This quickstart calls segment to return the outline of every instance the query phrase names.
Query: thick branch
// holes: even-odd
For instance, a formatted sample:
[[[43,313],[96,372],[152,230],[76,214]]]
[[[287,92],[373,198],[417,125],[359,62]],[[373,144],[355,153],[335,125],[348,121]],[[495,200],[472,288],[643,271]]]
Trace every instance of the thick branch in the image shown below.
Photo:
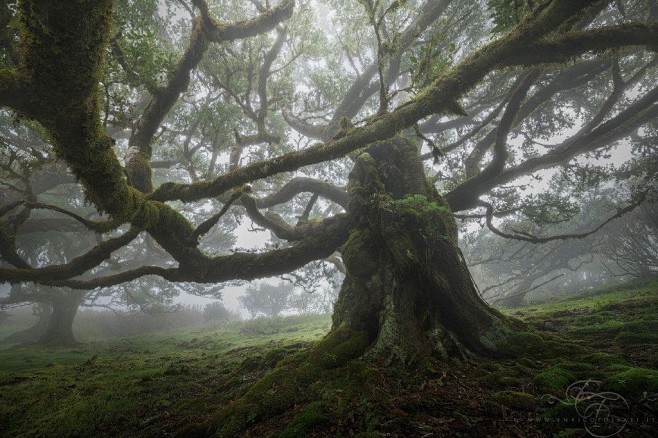
[[[611,26],[585,31],[570,32],[556,37],[541,40],[528,45],[527,49],[517,54],[512,58],[502,62],[509,65],[532,65],[552,63],[561,63],[588,52],[598,52],[632,46],[645,46],[651,50],[658,51],[658,24],[652,23],[636,23]]]
[[[207,4],[205,0],[195,0],[193,3],[199,8],[204,19],[204,24],[209,41],[216,42],[232,41],[247,38],[258,35],[273,29],[281,22],[288,19],[293,13],[295,2],[294,0],[284,0],[278,6],[267,11],[252,19],[234,23],[229,23],[219,22],[210,17]]]
[[[269,195],[256,201],[257,208],[269,208],[287,202],[297,195],[304,192],[310,192],[332,201],[338,204],[346,210],[347,208],[347,194],[344,188],[337,187],[327,182],[305,177],[298,177],[290,180],[277,192]]]
[[[393,136],[402,130],[412,126],[419,120],[431,114],[444,112],[463,94],[473,87],[490,71],[498,66],[509,57],[513,58],[534,40],[551,32],[569,18],[585,9],[594,0],[567,1],[563,0],[554,2],[543,10],[533,13],[531,17],[504,38],[493,42],[476,52],[461,63],[445,72],[413,100],[400,106],[393,112],[380,116],[364,127],[352,129],[342,138],[283,155],[264,162],[255,163],[233,171],[209,182],[192,185],[165,183],[151,195],[151,199],[192,201],[220,195],[228,189],[282,172],[292,171],[304,166],[337,158],[364,146]]]
[[[350,218],[346,214],[323,220],[315,229],[315,233],[288,248],[271,251],[262,254],[244,253],[236,253],[226,256],[221,256],[211,259],[205,271],[191,271],[174,268],[168,269],[150,266],[139,268],[110,276],[87,280],[70,280],[58,282],[48,282],[48,284],[71,287],[77,289],[92,289],[98,287],[106,287],[126,282],[147,275],[157,275],[169,281],[190,281],[202,283],[215,283],[238,279],[248,280],[284,274],[299,268],[312,261],[327,258],[341,245],[346,241],[353,226]]]
[[[53,281],[66,279],[80,275],[97,266],[105,260],[110,257],[111,253],[128,244],[139,234],[140,230],[137,228],[132,228],[120,237],[110,239],[98,245],[86,253],[73,259],[68,263],[61,265],[52,265],[41,268],[31,269],[25,267],[14,269],[0,269],[0,281],[7,281],[13,283],[27,281]]]

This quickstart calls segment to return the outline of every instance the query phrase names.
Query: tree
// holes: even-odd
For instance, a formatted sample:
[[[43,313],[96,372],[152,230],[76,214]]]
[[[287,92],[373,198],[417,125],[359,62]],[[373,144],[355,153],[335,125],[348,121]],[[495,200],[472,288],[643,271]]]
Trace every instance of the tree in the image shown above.
[[[281,282],[276,285],[272,285],[267,283],[263,283],[256,287],[252,286],[247,288],[244,295],[238,298],[241,307],[247,310],[252,318],[256,317],[259,313],[268,316],[277,316],[289,307],[289,300],[293,292],[293,288],[288,284]]]
[[[638,281],[644,281],[658,278],[658,226],[656,219],[658,212],[658,205],[652,204],[640,207],[633,215],[630,220],[607,231],[603,237],[600,247],[603,256],[608,261],[607,265],[615,276],[629,277]]]
[[[225,323],[227,322],[238,321],[242,320],[238,312],[235,312],[228,309],[219,301],[214,301],[214,302],[206,304],[203,309],[203,316],[205,321],[208,322],[212,321]]]
[[[618,282],[618,278],[611,274],[604,263],[608,237],[618,229],[636,221],[639,213],[653,204],[643,203],[631,212],[614,216],[614,220],[606,222],[600,230],[601,218],[614,208],[615,204],[628,197],[628,193],[618,190],[606,189],[584,194],[573,216],[569,221],[559,220],[549,220],[540,225],[518,213],[508,216],[492,231],[485,227],[474,232],[464,234],[462,243],[469,266],[473,271],[483,297],[491,304],[512,307],[519,306],[530,292],[558,291],[565,293]],[[516,239],[508,233],[514,230],[539,237],[535,239]],[[651,251],[644,242],[637,242],[636,251]],[[548,240],[544,242],[540,235],[548,236]]]
[[[457,245],[456,212],[487,218],[522,209],[538,220],[567,218],[560,201],[578,198],[586,188],[623,178],[633,182],[633,195],[621,209],[627,211],[649,195],[644,188],[656,178],[656,168],[634,159],[642,155],[654,157],[658,91],[656,86],[657,8],[654,1],[561,0],[529,2],[438,0],[323,2],[285,0],[270,8],[268,2],[186,2],[56,1],[4,3],[0,103],[18,119],[18,124],[43,133],[49,155],[34,153],[29,145],[9,135],[4,169],[11,176],[1,213],[0,254],[9,267],[0,268],[0,281],[31,282],[76,289],[108,287],[146,276],[157,276],[169,282],[217,283],[281,275],[340,252],[347,272],[335,309],[332,330],[310,355],[303,378],[310,379],[328,365],[317,358],[330,355],[334,367],[358,356],[406,363],[473,354],[500,355],[508,335],[523,328],[486,305],[479,296]],[[25,261],[15,236],[32,221],[38,176],[55,162],[63,163],[98,213],[93,224],[52,208],[105,237],[95,247],[64,263],[41,265]],[[204,239],[227,216],[230,209],[287,242],[270,250],[254,252],[209,247]],[[93,272],[118,249],[141,244],[135,240],[144,231],[169,258],[161,264],[125,263],[117,273]],[[633,155],[626,169],[608,168],[604,161],[621,142],[631,145]],[[529,178],[549,180],[548,197],[523,195]],[[271,411],[264,408],[246,413],[237,404],[226,411],[235,418],[259,418]],[[314,7],[332,20],[334,35],[314,23]],[[511,233],[518,238],[545,241],[548,237]],[[547,168],[561,169],[553,178],[539,172]]]

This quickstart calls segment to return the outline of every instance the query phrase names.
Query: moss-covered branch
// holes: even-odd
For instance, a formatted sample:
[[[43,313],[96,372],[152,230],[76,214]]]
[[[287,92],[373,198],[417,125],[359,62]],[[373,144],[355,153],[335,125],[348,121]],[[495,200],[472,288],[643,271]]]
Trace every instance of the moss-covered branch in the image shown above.
[[[599,53],[605,51],[634,46],[644,46],[658,53],[658,24],[652,23],[634,23],[612,26],[608,26],[592,30],[571,32],[550,38],[546,38],[530,44],[523,50],[508,58],[503,61],[503,65],[532,65],[556,63],[562,63],[588,52]]]
[[[294,10],[295,0],[284,0],[277,6],[251,19],[239,22],[231,23],[220,22],[211,17],[208,8],[206,0],[193,0],[194,5],[200,9],[207,32],[208,37],[211,41],[216,42],[232,41],[252,37],[263,33],[273,29],[277,25],[291,16]]]
[[[287,182],[281,189],[274,193],[259,199],[255,202],[258,208],[267,208],[287,202],[295,196],[304,192],[310,192],[332,201],[346,209],[347,207],[347,191],[343,188],[337,187],[327,182],[305,177],[296,177]]]
[[[347,239],[353,225],[349,216],[343,214],[324,220],[320,224],[316,224],[309,235],[290,247],[259,254],[249,253],[235,253],[230,255],[204,259],[203,269],[171,268],[163,268],[151,266],[144,266],[117,274],[86,280],[66,280],[56,281],[52,276],[39,278],[40,283],[77,289],[91,289],[99,287],[107,287],[136,279],[148,275],[156,275],[170,281],[183,281],[205,283],[215,283],[238,279],[248,280],[284,274],[301,267],[312,261],[330,257]],[[28,270],[14,270],[0,269],[0,280],[11,278],[15,281],[25,281],[30,274]]]
[[[138,121],[129,141],[130,146],[125,157],[126,173],[131,184],[142,192],[147,193],[152,192],[151,171],[149,162],[152,154],[151,143],[156,132],[165,117],[179,98],[189,85],[191,72],[198,64],[209,46],[209,42],[203,28],[203,21],[198,17],[194,22],[189,45],[184,54],[172,73],[165,87],[156,94],[147,106]]]
[[[392,112],[378,117],[366,126],[350,130],[344,137],[310,147],[304,150],[289,153],[264,162],[258,162],[230,172],[211,181],[189,185],[168,183],[163,185],[152,194],[151,199],[192,201],[219,195],[234,187],[283,172],[296,170],[301,167],[337,158],[372,143],[392,137],[401,130],[411,127],[419,120],[432,114],[445,112],[457,99],[473,87],[487,74],[493,69],[501,66],[508,58],[516,56],[535,41],[550,34],[570,18],[581,13],[595,1],[591,0],[568,1],[554,1],[550,6],[532,13],[529,18],[522,23],[506,36],[487,45],[456,66],[445,72],[415,98]]]
[[[279,6],[263,13],[257,17],[243,22],[231,23],[219,23],[210,17],[207,3],[203,0],[196,0],[195,5],[201,10],[201,17],[195,18],[188,48],[172,72],[166,85],[154,95],[139,119],[129,141],[130,146],[125,157],[126,174],[130,183],[141,192],[148,193],[152,192],[151,168],[149,163],[152,153],[153,138],[158,128],[180,96],[189,86],[191,72],[201,61],[211,42],[224,42],[254,36],[272,29],[282,21],[291,16],[295,1],[286,1]]]

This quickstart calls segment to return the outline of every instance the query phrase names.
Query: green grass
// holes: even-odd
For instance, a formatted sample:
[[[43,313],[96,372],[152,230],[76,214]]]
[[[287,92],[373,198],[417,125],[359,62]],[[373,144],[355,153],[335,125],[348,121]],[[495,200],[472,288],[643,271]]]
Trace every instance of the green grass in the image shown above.
[[[46,349],[34,347],[0,346],[0,436],[204,436],[213,419],[241,398],[253,404],[276,398],[285,381],[311,382],[291,390],[297,400],[270,419],[245,419],[250,436],[308,436],[339,436],[422,435],[432,432],[438,436],[467,435],[472,427],[481,427],[493,435],[504,434],[509,421],[520,421],[538,415],[548,418],[574,417],[573,407],[565,404],[547,405],[544,398],[547,394],[564,399],[567,387],[579,379],[601,380],[601,390],[618,392],[637,410],[633,414],[658,417],[656,402],[641,401],[647,394],[658,390],[658,284],[630,290],[599,291],[573,299],[540,304],[506,311],[537,329],[530,342],[516,342],[519,356],[516,360],[481,359],[458,366],[438,363],[428,375],[357,361],[335,366],[323,362],[322,370],[305,380],[301,375],[290,379],[284,370],[304,371],[297,363],[330,328],[329,316],[302,316],[256,320],[217,327],[210,327],[91,342],[73,349]],[[529,435],[538,428],[547,436],[566,436],[579,430],[581,423],[534,422],[523,426]],[[528,350],[536,344],[541,346],[540,356]],[[543,330],[547,320],[557,332]]]
[[[0,347],[0,436],[27,436],[112,435],[135,431],[148,435],[160,435],[163,430],[210,415],[247,383],[252,383],[264,372],[276,364],[277,355],[273,351],[280,350],[279,358],[304,348],[321,338],[330,328],[329,316],[298,316],[274,320],[271,335],[245,334],[246,323],[234,323],[223,327],[194,329],[182,332],[166,332],[102,342],[91,342],[75,349],[46,349],[34,347]],[[260,321],[260,326],[267,326],[267,321]]]

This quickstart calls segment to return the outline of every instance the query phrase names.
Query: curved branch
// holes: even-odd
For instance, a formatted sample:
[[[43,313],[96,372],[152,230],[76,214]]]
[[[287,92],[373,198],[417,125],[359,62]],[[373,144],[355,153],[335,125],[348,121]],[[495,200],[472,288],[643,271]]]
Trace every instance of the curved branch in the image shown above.
[[[133,227],[121,236],[104,241],[86,253],[73,259],[68,263],[60,265],[53,265],[40,268],[29,268],[25,266],[15,269],[0,269],[0,281],[6,281],[13,283],[27,281],[53,281],[66,279],[83,274],[90,269],[97,266],[105,260],[110,257],[111,253],[128,244],[140,233],[140,229]]]
[[[337,187],[327,182],[305,177],[298,177],[290,180],[277,192],[255,201],[258,208],[269,208],[287,202],[300,193],[309,192],[316,194],[324,198],[334,202],[347,210],[347,193],[343,188]]]
[[[178,268],[163,268],[151,266],[143,267],[113,275],[89,280],[70,280],[55,282],[43,280],[51,285],[64,286],[76,289],[91,289],[99,287],[107,287],[136,279],[148,275],[157,275],[169,281],[190,281],[202,283],[211,283],[222,282],[239,279],[244,280],[250,280],[284,274],[299,268],[312,261],[329,257],[346,241],[353,226],[351,219],[348,215],[343,214],[324,220],[315,226],[315,232],[288,248],[270,251],[262,254],[244,253],[236,253],[226,256],[216,257],[210,260],[204,271],[191,271]]]
[[[595,0],[555,1],[540,11],[536,11],[512,32],[505,37],[485,46],[456,66],[445,72],[411,101],[400,106],[392,112],[379,116],[364,127],[351,129],[344,137],[310,147],[304,150],[291,152],[264,162],[258,162],[230,172],[211,181],[192,185],[168,183],[161,186],[149,197],[162,201],[171,200],[192,201],[220,195],[228,189],[283,172],[296,170],[301,167],[341,157],[368,144],[392,137],[402,130],[411,127],[419,120],[431,114],[445,112],[462,95],[477,84],[488,72],[497,67],[508,57],[512,58],[535,40],[553,31],[569,18],[581,12]]]
[[[211,42],[231,41],[257,35],[272,29],[282,21],[290,17],[294,6],[294,1],[287,0],[279,6],[268,11],[251,20],[234,23],[218,23],[209,16],[208,6],[205,0],[195,0],[194,4],[201,10],[202,16],[195,18],[189,45],[183,56],[171,74],[168,82],[165,87],[157,92],[147,106],[137,123],[137,127],[132,134],[129,141],[129,148],[125,157],[125,167],[129,182],[140,191],[147,193],[152,192],[151,169],[149,163],[152,153],[151,146],[154,135],[164,119],[180,96],[189,86],[191,72],[198,65]]]
[[[112,221],[92,221],[84,218],[74,213],[59,207],[38,202],[31,202],[26,204],[29,208],[36,209],[45,209],[61,213],[70,217],[81,224],[86,228],[97,233],[104,233],[115,229],[122,224]]]
[[[567,234],[544,237],[540,237],[525,233],[510,234],[502,231],[495,227],[492,222],[493,214],[493,206],[481,200],[480,205],[486,207],[486,219],[487,227],[495,234],[502,237],[515,240],[530,242],[536,244],[541,244],[557,240],[580,239],[584,238],[597,232],[610,222],[621,217],[625,214],[631,212],[645,201],[648,191],[645,191],[640,194],[636,200],[623,209],[618,209],[617,213],[606,220],[598,226],[590,231],[582,233]]]
[[[630,134],[639,127],[658,116],[658,87],[656,87],[615,116],[588,133],[580,133],[554,148],[549,152],[539,157],[529,159],[514,167],[508,168],[498,175],[486,180],[478,178],[478,184],[470,183],[471,179],[445,195],[446,199],[454,212],[473,208],[479,205],[479,196],[496,187],[538,170],[551,167],[557,164],[566,162],[577,155],[583,154],[620,139]]]

